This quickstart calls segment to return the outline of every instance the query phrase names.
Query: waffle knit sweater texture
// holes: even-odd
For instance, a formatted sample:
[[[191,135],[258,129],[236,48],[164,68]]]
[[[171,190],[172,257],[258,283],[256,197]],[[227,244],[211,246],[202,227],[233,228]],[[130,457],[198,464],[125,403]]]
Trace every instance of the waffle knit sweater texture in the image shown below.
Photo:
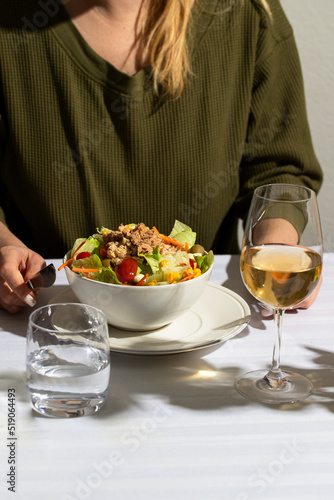
[[[188,224],[197,232],[197,242],[220,253],[236,251],[234,235],[236,217],[245,218],[254,187],[271,182],[286,182],[306,185],[318,191],[323,175],[312,146],[306,114],[301,70],[291,27],[277,0],[269,0],[274,20],[270,22],[256,0],[229,2],[207,0],[194,7],[189,47],[192,75],[179,99],[161,100],[154,95],[148,68],[131,77],[120,72],[91,49],[69,19],[63,6],[56,0],[12,0],[1,4],[0,12],[0,217],[18,237],[45,257],[61,257],[72,245],[76,237],[87,237],[102,225],[116,230],[120,223],[142,222],[168,235],[176,218]],[[225,5],[233,5],[227,13],[218,12]]]

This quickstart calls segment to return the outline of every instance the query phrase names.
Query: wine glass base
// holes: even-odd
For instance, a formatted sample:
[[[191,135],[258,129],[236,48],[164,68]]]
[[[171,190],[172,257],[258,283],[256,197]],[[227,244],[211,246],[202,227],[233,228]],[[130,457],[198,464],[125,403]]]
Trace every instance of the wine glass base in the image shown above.
[[[313,388],[312,383],[305,377],[296,373],[288,371],[283,371],[284,378],[278,387],[271,387],[266,378],[268,370],[259,370],[257,371],[249,372],[239,377],[235,382],[235,387],[238,392],[245,397],[254,401],[272,404],[293,403],[304,400],[311,395]]]

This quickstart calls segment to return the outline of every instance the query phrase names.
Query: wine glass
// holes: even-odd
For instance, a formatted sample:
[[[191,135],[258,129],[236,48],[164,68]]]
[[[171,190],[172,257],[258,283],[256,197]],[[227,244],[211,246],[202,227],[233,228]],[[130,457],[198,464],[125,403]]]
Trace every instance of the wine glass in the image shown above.
[[[247,289],[261,304],[272,310],[277,328],[275,334],[271,370],[260,370],[247,373],[239,377],[235,382],[235,386],[239,393],[255,401],[266,403],[291,403],[303,400],[311,394],[313,388],[311,382],[305,377],[293,372],[280,370],[280,353],[283,315],[286,310],[299,304],[314,291],[321,277],[323,251],[321,227],[316,195],[311,189],[302,186],[286,184],[270,184],[257,188],[254,192],[246,225],[241,251],[240,268],[243,281]]]

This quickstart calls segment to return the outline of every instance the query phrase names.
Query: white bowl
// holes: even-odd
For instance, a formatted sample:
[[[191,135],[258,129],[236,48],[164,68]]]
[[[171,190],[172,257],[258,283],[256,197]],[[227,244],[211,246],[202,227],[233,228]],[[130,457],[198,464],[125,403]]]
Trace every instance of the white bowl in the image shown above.
[[[78,300],[102,310],[105,314],[109,324],[121,329],[142,331],[160,328],[172,322],[194,306],[202,294],[206,285],[210,278],[213,265],[208,271],[196,278],[181,283],[157,286],[125,286],[106,283],[91,280],[77,274],[66,266],[65,271],[70,286]],[[67,255],[63,260],[66,261]]]

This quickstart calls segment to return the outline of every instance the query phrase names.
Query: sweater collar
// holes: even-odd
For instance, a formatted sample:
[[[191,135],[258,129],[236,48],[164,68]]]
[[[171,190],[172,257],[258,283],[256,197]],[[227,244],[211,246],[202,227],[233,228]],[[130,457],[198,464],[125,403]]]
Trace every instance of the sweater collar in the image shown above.
[[[80,33],[70,18],[64,6],[60,4],[59,12],[51,26],[51,31],[63,49],[74,63],[91,79],[110,87],[117,93],[133,97],[137,97],[143,94],[143,89],[149,77],[150,72],[150,68],[146,68],[142,69],[132,76],[127,75],[116,68],[93,50]],[[189,45],[191,57],[193,56],[203,37],[207,31],[212,20],[212,15],[216,8],[220,0],[202,0],[194,5],[191,22],[191,35],[189,38]]]

